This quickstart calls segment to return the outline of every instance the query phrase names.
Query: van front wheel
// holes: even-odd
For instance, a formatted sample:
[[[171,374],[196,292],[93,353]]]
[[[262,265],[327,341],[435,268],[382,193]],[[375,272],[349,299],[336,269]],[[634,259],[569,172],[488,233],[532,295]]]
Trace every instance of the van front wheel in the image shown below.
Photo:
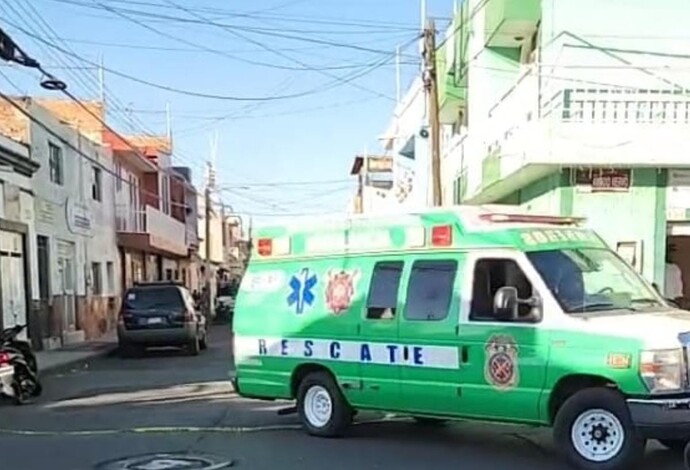
[[[608,470],[627,469],[638,463],[644,454],[645,440],[637,436],[625,402],[620,394],[615,391],[602,388],[584,389],[568,398],[557,413],[554,424],[554,440],[572,467],[582,470]]]
[[[300,383],[297,395],[298,414],[306,431],[310,434],[321,437],[339,437],[351,423],[353,414],[349,405],[336,383],[327,372],[314,372],[307,375]]]

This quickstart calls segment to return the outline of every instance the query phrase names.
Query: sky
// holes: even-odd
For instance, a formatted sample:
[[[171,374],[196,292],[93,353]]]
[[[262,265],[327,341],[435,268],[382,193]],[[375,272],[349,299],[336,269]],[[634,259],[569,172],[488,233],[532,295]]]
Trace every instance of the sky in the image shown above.
[[[191,167],[197,187],[203,182],[204,162],[214,156],[220,197],[235,211],[259,223],[289,217],[345,210],[356,185],[349,172],[355,154],[381,151],[377,137],[383,133],[391,119],[396,97],[395,47],[399,47],[402,91],[421,70],[417,38],[421,30],[420,0],[17,0],[0,3],[0,26],[46,69],[67,83],[70,91],[82,99],[99,99],[99,71],[97,65],[102,63],[109,123],[123,134],[166,134],[166,108],[170,109],[175,164]],[[36,72],[4,65],[0,70],[0,89],[6,93],[51,94],[39,87]],[[427,0],[427,10],[442,31],[451,16],[454,0]]]

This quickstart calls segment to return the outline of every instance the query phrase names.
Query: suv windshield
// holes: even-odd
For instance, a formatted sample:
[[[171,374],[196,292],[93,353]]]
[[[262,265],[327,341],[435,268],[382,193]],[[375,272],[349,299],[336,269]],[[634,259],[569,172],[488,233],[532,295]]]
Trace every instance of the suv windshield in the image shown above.
[[[166,286],[168,287],[143,287],[130,289],[125,296],[124,308],[128,310],[173,309],[178,310],[184,306],[184,301],[178,288]]]
[[[636,310],[643,307],[658,308],[666,307],[654,290],[644,282],[636,272],[611,250],[600,248],[577,248],[531,252],[526,254],[566,313],[577,313],[623,309]]]

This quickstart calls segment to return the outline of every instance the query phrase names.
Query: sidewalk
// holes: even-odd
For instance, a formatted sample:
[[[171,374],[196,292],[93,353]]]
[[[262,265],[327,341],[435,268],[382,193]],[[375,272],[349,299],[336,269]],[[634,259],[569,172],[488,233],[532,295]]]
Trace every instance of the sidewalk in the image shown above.
[[[42,373],[71,366],[90,359],[110,354],[117,348],[117,332],[113,330],[97,340],[72,345],[57,349],[39,351],[36,353],[39,371]]]

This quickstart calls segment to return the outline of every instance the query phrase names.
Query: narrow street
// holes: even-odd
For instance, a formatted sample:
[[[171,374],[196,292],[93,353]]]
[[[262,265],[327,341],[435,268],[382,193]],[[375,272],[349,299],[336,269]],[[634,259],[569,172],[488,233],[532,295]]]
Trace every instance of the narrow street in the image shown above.
[[[322,469],[326,463],[331,470],[356,468],[439,469],[478,468],[482,467],[522,469],[534,468],[565,469],[551,447],[548,431],[461,423],[438,429],[422,427],[406,421],[391,419],[387,422],[380,416],[362,416],[361,420],[374,420],[354,427],[349,438],[334,440],[311,438],[298,429],[296,416],[278,416],[276,412],[283,405],[245,400],[233,396],[227,380],[229,343],[225,327],[213,327],[210,349],[196,358],[177,351],[149,352],[145,358],[124,359],[114,356],[99,358],[87,365],[45,377],[46,394],[36,403],[23,407],[2,404],[0,411],[2,469],[11,470],[83,470],[115,468],[102,465],[106,461],[149,453],[184,452],[210,454],[234,461],[233,467],[257,470],[281,468]],[[661,470],[682,469],[681,460],[652,443],[646,465]],[[152,465],[116,468],[167,468]]]

